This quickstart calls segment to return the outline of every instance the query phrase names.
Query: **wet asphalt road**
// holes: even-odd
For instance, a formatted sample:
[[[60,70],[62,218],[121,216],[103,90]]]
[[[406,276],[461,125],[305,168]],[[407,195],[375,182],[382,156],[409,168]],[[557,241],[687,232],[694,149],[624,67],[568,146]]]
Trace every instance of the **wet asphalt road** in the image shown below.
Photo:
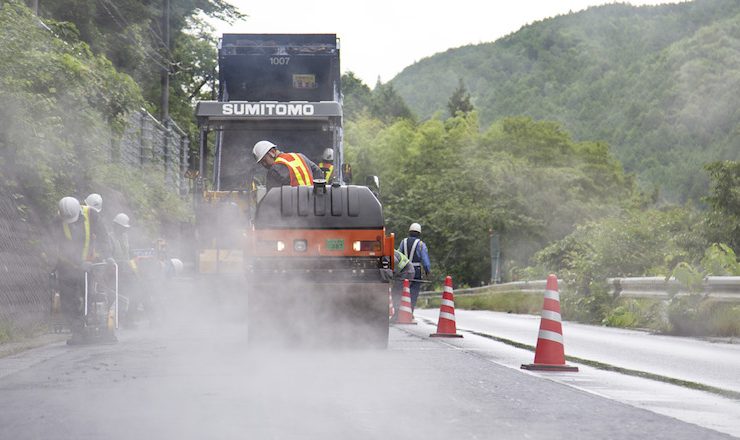
[[[78,347],[54,344],[0,360],[0,439],[442,439],[716,439],[732,437],[573,387],[493,362],[472,346],[469,350],[425,337],[426,328],[392,328],[388,351],[340,350],[247,350],[246,329],[232,309],[198,314],[199,319],[168,319],[161,327],[120,331],[118,344]]]

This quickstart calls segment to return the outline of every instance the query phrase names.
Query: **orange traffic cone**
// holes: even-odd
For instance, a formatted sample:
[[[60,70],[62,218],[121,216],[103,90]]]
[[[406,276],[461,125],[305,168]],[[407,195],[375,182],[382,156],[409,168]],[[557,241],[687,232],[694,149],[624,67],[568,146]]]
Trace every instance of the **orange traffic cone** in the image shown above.
[[[534,363],[530,364],[522,364],[520,368],[530,370],[557,371],[567,371],[578,372],[578,367],[566,365],[565,360],[558,287],[556,275],[550,274],[547,279],[544,301],[538,338],[535,353]]]
[[[418,323],[413,321],[413,317],[411,305],[410,294],[409,280],[405,279],[403,282],[403,287],[402,296],[397,319],[396,324],[412,324],[414,325]]]
[[[456,333],[456,321],[454,307],[454,296],[451,277],[447,276],[445,280],[445,284],[441,303],[437,329],[437,333],[430,334],[430,337],[456,337],[461,338],[464,336]]]

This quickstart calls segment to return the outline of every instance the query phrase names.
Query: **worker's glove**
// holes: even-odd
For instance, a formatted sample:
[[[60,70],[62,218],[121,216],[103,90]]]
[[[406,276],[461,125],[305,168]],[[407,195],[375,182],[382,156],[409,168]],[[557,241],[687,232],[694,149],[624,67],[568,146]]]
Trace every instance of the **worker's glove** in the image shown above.
[[[115,265],[116,263],[115,259],[109,257],[105,259],[105,262],[110,265]]]
[[[382,281],[387,282],[391,282],[393,278],[393,271],[390,269],[386,269],[380,268],[380,273]]]
[[[83,271],[88,272],[90,272],[92,268],[92,263],[88,261],[86,261],[82,263],[81,268],[82,266]]]

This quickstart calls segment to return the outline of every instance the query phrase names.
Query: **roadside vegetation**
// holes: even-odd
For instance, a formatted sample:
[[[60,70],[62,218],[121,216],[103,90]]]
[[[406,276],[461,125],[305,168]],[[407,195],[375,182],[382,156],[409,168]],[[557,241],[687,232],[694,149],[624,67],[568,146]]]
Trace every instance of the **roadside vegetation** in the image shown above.
[[[346,130],[347,157],[354,167],[355,180],[362,183],[368,175],[379,175],[387,227],[401,239],[412,221],[423,224],[423,237],[431,251],[437,291],[444,275],[451,275],[459,287],[476,286],[490,282],[490,232],[499,233],[504,260],[503,281],[543,279],[552,271],[565,281],[561,291],[563,318],[592,324],[645,329],[671,334],[729,336],[740,336],[740,306],[705,297],[702,292],[690,287],[710,275],[737,275],[737,256],[740,219],[740,164],[735,161],[712,162],[696,168],[707,176],[709,187],[698,203],[669,204],[660,199],[657,192],[641,189],[633,175],[627,173],[604,141],[575,141],[558,122],[537,120],[524,116],[503,118],[483,128],[462,82],[448,100],[448,115],[440,112],[423,122],[408,114],[391,85],[379,92],[357,83],[346,96],[347,103],[354,106]],[[612,297],[607,277],[674,276],[684,285],[669,301],[660,301]],[[494,294],[458,297],[456,305],[462,308],[494,310],[516,313],[538,313],[542,303],[529,294]],[[378,107],[387,109],[385,118],[376,117]]]
[[[20,0],[0,0],[0,97],[4,103],[0,108],[0,187],[6,193],[17,194],[27,214],[34,212],[44,222],[50,221],[56,213],[56,202],[66,194],[82,197],[91,192],[114,194],[142,228],[155,237],[163,224],[176,224],[189,218],[187,202],[165,187],[163,171],[150,165],[136,170],[110,159],[115,143],[122,137],[128,114],[143,107],[154,114],[159,114],[160,73],[163,66],[172,69],[170,115],[184,128],[191,131],[194,126],[191,103],[213,77],[216,60],[214,38],[204,38],[203,24],[194,18],[201,12],[224,17],[238,16],[232,7],[219,0],[206,0],[195,2],[173,2],[172,31],[172,48],[162,48],[162,35],[154,33],[152,26],[158,27],[160,11],[148,7],[141,1],[104,1],[70,0],[41,2],[38,18]]]

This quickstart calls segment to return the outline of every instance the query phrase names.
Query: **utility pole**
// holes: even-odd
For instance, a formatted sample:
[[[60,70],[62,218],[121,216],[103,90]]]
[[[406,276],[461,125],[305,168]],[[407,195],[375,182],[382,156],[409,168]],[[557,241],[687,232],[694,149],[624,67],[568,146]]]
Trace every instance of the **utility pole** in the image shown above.
[[[39,0],[33,0],[33,10],[35,15],[38,16],[39,14]]]
[[[165,54],[164,58],[166,63],[161,72],[161,121],[165,124],[169,116],[169,78],[170,74],[169,69],[170,31],[170,0],[163,0],[163,21],[162,25],[164,34]]]

